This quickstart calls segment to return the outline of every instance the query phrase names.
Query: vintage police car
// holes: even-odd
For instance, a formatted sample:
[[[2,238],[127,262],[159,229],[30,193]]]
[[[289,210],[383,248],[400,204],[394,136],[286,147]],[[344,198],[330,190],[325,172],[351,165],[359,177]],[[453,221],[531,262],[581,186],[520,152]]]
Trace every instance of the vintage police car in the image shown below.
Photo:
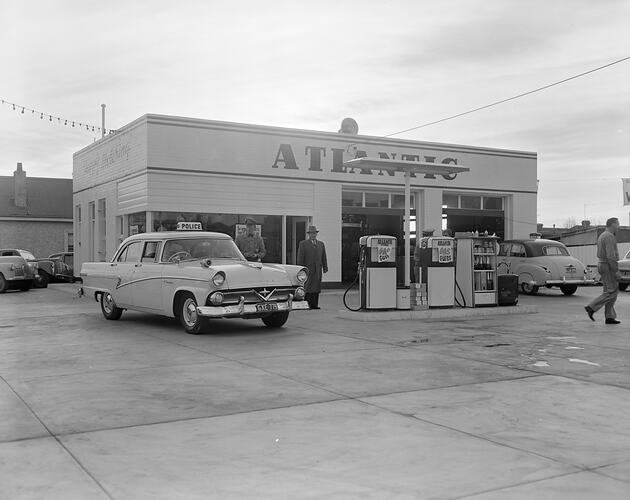
[[[260,318],[268,327],[281,327],[287,320],[292,310],[309,310],[303,286],[308,276],[307,268],[299,266],[248,262],[241,253],[232,238],[226,234],[197,231],[176,231],[137,234],[124,240],[110,262],[84,263],[79,274],[84,282],[80,292],[100,301],[103,314],[108,320],[118,320],[125,308],[178,318],[186,332],[193,334],[201,333],[208,318]],[[181,227],[202,228],[192,223],[180,223]]]
[[[498,274],[518,274],[520,287],[525,294],[535,295],[542,286],[549,288],[558,286],[564,295],[573,295],[579,286],[591,285],[595,282],[590,276],[584,264],[570,255],[565,245],[557,241],[542,239],[534,239],[532,240],[514,240],[502,242],[499,247],[497,270]]]

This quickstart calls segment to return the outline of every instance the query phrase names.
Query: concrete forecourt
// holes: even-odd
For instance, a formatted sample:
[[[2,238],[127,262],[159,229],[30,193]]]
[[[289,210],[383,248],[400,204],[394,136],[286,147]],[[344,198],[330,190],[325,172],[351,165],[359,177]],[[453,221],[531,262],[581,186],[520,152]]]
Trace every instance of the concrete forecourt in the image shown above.
[[[258,321],[217,321],[214,332],[195,336],[183,333],[176,320],[126,311],[118,322],[104,320],[97,302],[74,297],[78,285],[51,285],[48,289],[5,293],[0,299],[0,498],[75,499],[299,498],[446,499],[630,499],[630,292],[620,293],[617,309],[621,325],[604,325],[602,316],[593,324],[582,309],[601,290],[593,286],[567,297],[554,290],[542,290],[539,296],[522,296],[520,304],[537,309],[539,313],[417,321],[358,321],[338,317],[342,299],[339,291],[324,291],[320,310],[292,316],[283,329],[267,329]]]

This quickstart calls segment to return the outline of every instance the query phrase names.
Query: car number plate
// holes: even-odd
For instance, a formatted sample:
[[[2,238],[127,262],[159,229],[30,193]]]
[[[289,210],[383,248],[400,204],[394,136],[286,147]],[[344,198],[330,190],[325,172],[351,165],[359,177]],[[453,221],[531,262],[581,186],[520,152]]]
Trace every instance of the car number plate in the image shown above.
[[[260,303],[255,305],[257,313],[258,312],[268,312],[277,311],[279,306],[275,303],[271,302],[263,302],[265,303]]]

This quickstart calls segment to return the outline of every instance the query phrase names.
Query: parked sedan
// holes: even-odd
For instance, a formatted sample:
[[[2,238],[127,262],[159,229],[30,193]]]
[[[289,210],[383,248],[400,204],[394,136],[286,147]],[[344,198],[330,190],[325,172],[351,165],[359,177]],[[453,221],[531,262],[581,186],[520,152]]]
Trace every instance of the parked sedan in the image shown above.
[[[621,279],[619,283],[619,290],[622,291],[626,290],[630,284],[630,250],[621,261],[618,262],[619,270],[621,274]]]
[[[9,289],[19,289],[23,291],[27,291],[32,287],[34,276],[33,267],[26,262],[24,258],[18,255],[9,254],[5,255],[0,250],[0,293],[4,293]]]
[[[571,256],[565,245],[559,242],[545,239],[535,239],[533,240],[516,240],[506,241],[500,244],[497,270],[499,274],[515,274],[519,276],[519,284],[524,293],[532,295],[536,294],[541,286],[549,288],[558,286],[564,295],[573,295],[579,286],[591,285],[595,283],[588,273],[585,265],[577,259]]]
[[[39,274],[37,260],[31,252],[20,249],[0,249],[0,256],[4,257],[9,256],[20,257],[26,261],[31,270],[32,278],[32,285],[36,288],[47,288],[48,282]]]
[[[291,311],[309,309],[304,288],[308,275],[307,269],[300,266],[248,262],[229,235],[198,231],[140,233],[124,240],[111,261],[84,263],[80,273],[83,282],[82,293],[100,301],[103,314],[108,320],[118,320],[125,308],[178,318],[186,332],[196,334],[201,332],[209,318],[260,318],[268,327],[282,327],[287,320]]]
[[[46,259],[38,259],[38,274],[47,282],[74,282],[73,257],[73,252],[62,252],[60,253],[52,254]]]

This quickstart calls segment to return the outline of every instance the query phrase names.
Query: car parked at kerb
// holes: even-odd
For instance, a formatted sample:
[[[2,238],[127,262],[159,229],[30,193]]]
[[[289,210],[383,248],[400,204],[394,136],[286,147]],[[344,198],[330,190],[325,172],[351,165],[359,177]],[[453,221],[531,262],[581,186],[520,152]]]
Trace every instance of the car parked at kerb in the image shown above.
[[[32,275],[32,286],[36,288],[47,288],[48,282],[42,278],[38,271],[38,267],[37,260],[33,254],[29,251],[20,249],[0,249],[0,256],[3,257],[10,257],[8,256],[20,257],[26,261]]]
[[[27,291],[33,286],[34,274],[33,268],[22,256],[10,254],[4,255],[0,252],[0,293],[3,293],[10,289],[18,289],[23,291]]]
[[[74,257],[72,252],[63,252],[50,255],[47,259],[37,259],[38,269],[38,273],[45,282],[48,283],[69,282],[71,283],[75,281],[74,275],[73,262]]]
[[[500,243],[497,267],[498,274],[516,274],[519,278],[519,284],[523,292],[534,296],[541,287],[559,287],[563,294],[568,295],[574,294],[579,286],[593,285],[594,281],[583,263],[571,255],[564,244],[557,241],[542,239],[530,239],[526,240],[511,240]]]
[[[202,231],[175,231],[138,234],[129,237],[122,242],[111,262],[83,263],[80,274],[83,283],[80,293],[93,297],[100,302],[103,315],[110,320],[118,320],[125,309],[137,310],[178,318],[185,331],[192,334],[201,333],[210,318],[260,318],[268,327],[281,327],[287,320],[291,311],[309,309],[303,288],[308,276],[308,270],[301,266],[248,262],[229,235]],[[180,223],[184,227],[201,228],[193,223]]]

